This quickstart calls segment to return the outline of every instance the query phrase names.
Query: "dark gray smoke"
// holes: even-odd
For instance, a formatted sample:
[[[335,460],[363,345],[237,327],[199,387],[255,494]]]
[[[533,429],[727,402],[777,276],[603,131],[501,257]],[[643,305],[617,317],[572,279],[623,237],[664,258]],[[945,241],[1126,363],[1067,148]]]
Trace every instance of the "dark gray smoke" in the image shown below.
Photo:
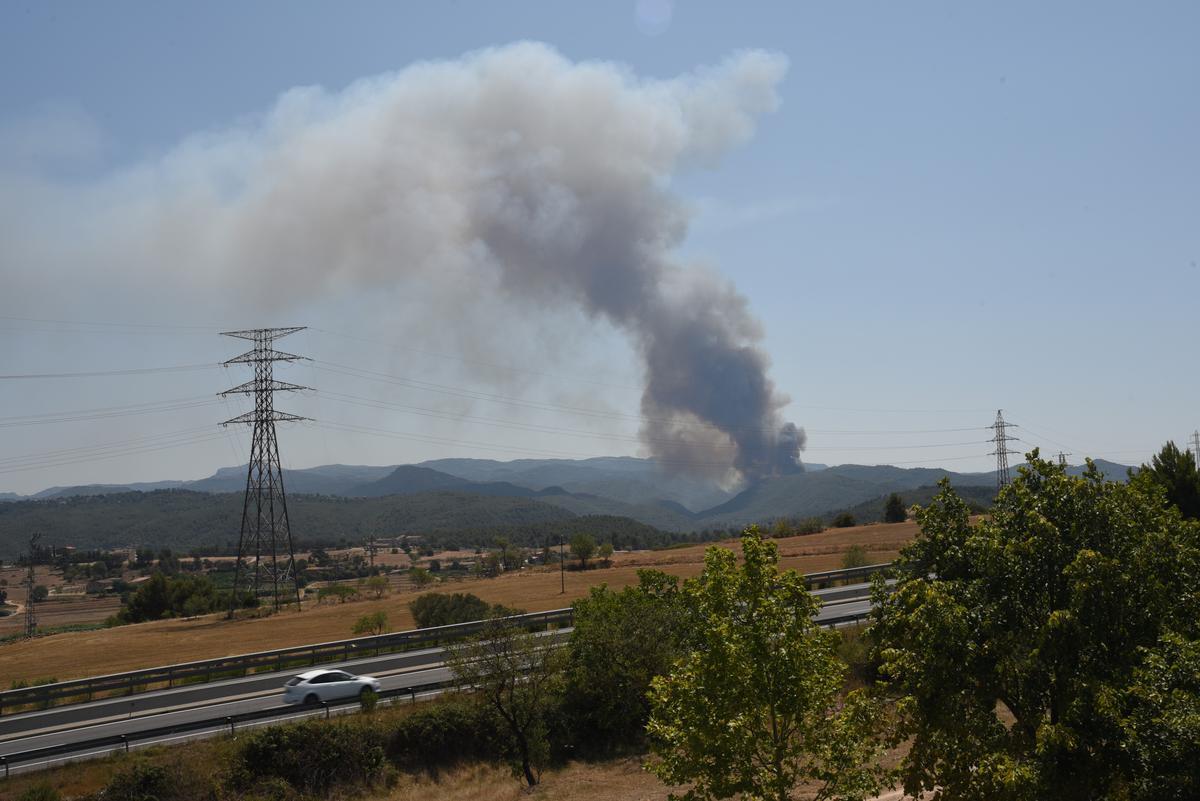
[[[157,281],[169,269],[185,281],[237,285],[269,302],[304,304],[341,289],[386,289],[406,280],[425,293],[460,298],[460,312],[496,293],[527,309],[568,303],[627,332],[645,364],[642,437],[648,452],[669,466],[726,477],[731,469],[748,478],[797,470],[805,434],[778,416],[787,399],[771,384],[759,326],[742,297],[728,282],[678,263],[676,251],[686,232],[688,212],[669,187],[676,172],[708,165],[752,134],[758,116],[777,106],[776,87],[787,69],[784,57],[757,51],[739,53],[717,66],[670,80],[640,80],[621,67],[603,63],[572,63],[544,44],[522,43],[467,55],[459,60],[417,65],[331,93],[314,88],[292,90],[256,124],[191,139],[161,160],[130,170],[93,194],[82,216],[95,224],[67,256],[100,265],[138,266]],[[57,244],[14,256],[14,264],[46,262],[61,254]],[[11,240],[36,249],[15,221]]]

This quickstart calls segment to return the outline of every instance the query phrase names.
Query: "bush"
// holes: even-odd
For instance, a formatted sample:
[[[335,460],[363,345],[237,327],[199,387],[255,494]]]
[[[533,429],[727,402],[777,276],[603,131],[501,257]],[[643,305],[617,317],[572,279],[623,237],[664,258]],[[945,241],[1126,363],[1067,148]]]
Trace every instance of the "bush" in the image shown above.
[[[833,527],[841,528],[852,527],[856,525],[856,521],[853,515],[848,512],[842,512],[835,516],[832,522]]]
[[[388,628],[388,620],[386,612],[382,611],[376,611],[376,612],[362,616],[357,620],[352,629],[352,633],[356,635],[381,635],[387,632]]]
[[[420,596],[410,603],[409,607],[418,628],[425,628],[477,621],[493,617],[522,614],[523,610],[509,608],[499,604],[491,605],[471,593],[427,593]]]
[[[376,727],[360,722],[311,720],[296,724],[276,726],[252,732],[240,743],[234,758],[233,783],[242,789],[251,789],[264,779],[281,779],[301,793],[324,794],[338,786],[365,786],[379,781],[385,774],[384,738]]]
[[[399,767],[410,770],[423,770],[435,775],[440,770],[464,761],[498,759],[503,753],[502,741],[498,722],[492,713],[465,698],[455,697],[448,700],[425,706],[402,720],[391,734],[387,746],[387,753],[390,760]]]
[[[841,565],[843,569],[849,569],[866,566],[870,563],[868,557],[867,553],[861,545],[852,545],[843,555]]]
[[[51,785],[47,782],[43,781],[26,788],[21,794],[16,797],[16,801],[60,801],[61,797],[58,791]]]
[[[369,688],[365,688],[360,693],[359,697],[361,710],[365,713],[372,713],[376,708],[380,696],[373,690]]]
[[[164,801],[175,797],[178,784],[165,766],[139,762],[117,772],[108,783],[102,794],[104,801]]]
[[[819,533],[825,530],[825,525],[824,521],[816,517],[796,521],[792,528],[793,533],[797,535],[805,535]]]

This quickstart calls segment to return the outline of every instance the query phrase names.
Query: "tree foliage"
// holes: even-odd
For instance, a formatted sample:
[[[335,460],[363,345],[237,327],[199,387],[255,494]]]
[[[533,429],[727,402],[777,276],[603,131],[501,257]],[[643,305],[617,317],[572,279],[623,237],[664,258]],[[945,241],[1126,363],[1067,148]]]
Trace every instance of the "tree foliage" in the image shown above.
[[[1180,451],[1173,441],[1168,441],[1157,455],[1153,455],[1150,466],[1144,465],[1139,474],[1143,480],[1148,480],[1160,487],[1165,493],[1168,501],[1178,507],[1184,517],[1192,520],[1200,519],[1200,472],[1197,468],[1194,455],[1189,451]]]
[[[1078,479],[1033,452],[1018,478],[1000,494],[990,516],[972,525],[967,506],[946,483],[932,504],[917,513],[922,533],[901,555],[902,578],[890,596],[878,586],[876,619],[872,629],[883,678],[898,701],[897,740],[911,738],[911,749],[901,766],[905,791],[914,795],[937,788],[945,799],[1117,799],[1195,797],[1200,791],[1200,719],[1195,698],[1174,691],[1200,685],[1195,639],[1200,612],[1200,526],[1184,521],[1150,481],[1106,482],[1092,464]],[[1157,747],[1162,737],[1170,738],[1170,747]]]
[[[134,623],[183,616],[192,616],[223,610],[228,604],[228,594],[218,592],[213,583],[207,576],[189,575],[168,576],[156,571],[149,579],[141,584],[135,592],[130,595],[117,617],[121,623]]]
[[[907,512],[903,500],[899,494],[895,493],[891,493],[888,497],[885,503],[884,522],[891,523],[905,522],[907,518]]]
[[[507,750],[515,774],[522,776],[529,787],[535,786],[550,758],[548,714],[559,696],[563,650],[554,647],[547,638],[537,636],[505,619],[491,619],[477,638],[450,649],[447,661],[460,685],[474,688],[472,696],[500,717],[507,736]]]
[[[776,545],[751,528],[742,537],[745,565],[740,567],[732,550],[715,547],[708,550],[702,575],[684,584],[684,603],[694,610],[693,643],[668,675],[653,679],[648,733],[659,759],[649,767],[667,783],[692,785],[682,798],[692,800],[742,797],[778,801],[789,800],[798,781],[813,781],[820,785],[816,798],[866,798],[878,789],[881,773],[871,765],[873,750],[868,733],[872,712],[865,696],[856,692],[844,701],[840,694],[845,667],[835,657],[837,634],[820,629],[813,621],[820,603],[806,591],[804,578],[794,571],[778,572]]]
[[[667,673],[681,653],[687,633],[688,614],[675,577],[653,570],[639,570],[638,585],[614,591],[604,586],[592,588],[588,596],[574,603],[574,624],[568,655],[568,697],[577,725],[577,734],[584,742],[601,751],[640,744],[650,712],[649,692],[652,678]]]
[[[523,614],[523,610],[506,607],[500,604],[489,604],[471,593],[425,593],[410,602],[409,607],[418,628],[425,628],[477,621],[495,617]]]
[[[570,538],[569,547],[572,555],[580,561],[580,569],[586,570],[588,561],[595,554],[597,546],[595,540],[590,534],[584,533],[578,533]]]
[[[381,635],[387,632],[389,627],[387,615],[385,611],[377,611],[372,613],[363,615],[356,621],[352,629],[353,634],[362,636],[371,635]]]

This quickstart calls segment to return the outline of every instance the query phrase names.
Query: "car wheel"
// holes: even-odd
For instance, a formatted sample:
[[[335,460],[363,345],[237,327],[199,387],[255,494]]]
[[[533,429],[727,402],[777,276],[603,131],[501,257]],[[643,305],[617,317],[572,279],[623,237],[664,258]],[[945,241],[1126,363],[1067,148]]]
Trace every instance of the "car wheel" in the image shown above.
[[[305,705],[314,706],[319,703],[319,697],[315,694],[310,693],[305,697],[304,702]]]

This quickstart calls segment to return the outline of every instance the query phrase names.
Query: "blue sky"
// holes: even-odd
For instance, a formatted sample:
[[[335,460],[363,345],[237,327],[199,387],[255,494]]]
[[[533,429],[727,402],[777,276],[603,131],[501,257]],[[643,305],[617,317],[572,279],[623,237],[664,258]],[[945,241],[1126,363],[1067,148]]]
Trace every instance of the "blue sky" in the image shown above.
[[[1029,443],[1127,462],[1142,461],[1169,437],[1181,443],[1200,422],[1200,376],[1191,366],[1199,270],[1200,98],[1199,7],[1192,3],[774,4],[674,3],[668,19],[656,3],[424,3],[5,4],[0,13],[0,175],[15,198],[31,178],[74,192],[173,151],[180,142],[257,117],[292,87],[318,85],[335,93],[356,80],[519,40],[545,41],[570,60],[618,62],[639,78],[670,79],[749,47],[783,54],[789,61],[778,110],[760,117],[753,136],[708,169],[680,171],[670,186],[694,211],[679,257],[708,265],[736,284],[763,325],[775,383],[793,399],[784,416],[808,428],[810,461],[920,463],[987,470],[987,433],[865,434],[987,425],[1001,406]],[[338,363],[548,404],[549,410],[473,403],[454,412],[555,428],[584,425],[560,407],[592,403],[635,416],[639,373],[624,339],[602,325],[557,337],[538,380],[501,378],[447,341],[396,351],[378,298],[350,295],[284,310],[188,304],[185,292],[87,294],[66,280],[55,290],[0,295],[0,375],[205,363],[229,357],[235,344],[211,337],[210,327],[296,321],[342,334],[297,334],[294,348]],[[53,484],[197,477],[241,458],[234,437],[122,455],[121,442],[212,424],[227,408],[206,407],[0,429],[0,452],[30,456],[37,469],[0,472],[0,488],[26,492]],[[533,435],[469,422],[414,420],[393,409],[334,409],[317,395],[291,405],[307,415],[378,429],[432,432],[433,442],[306,428],[284,435],[285,460],[300,467],[329,461],[387,463],[438,457],[636,453],[628,425],[583,443],[542,429]],[[125,377],[0,381],[5,418],[204,396],[241,377],[201,370]],[[302,365],[285,377],[322,388],[342,380]],[[362,383],[357,397],[398,400],[397,386]],[[38,454],[96,445],[111,451],[66,453],[56,462]],[[65,212],[53,225],[68,239],[79,221]],[[126,327],[34,322],[17,318],[123,323]],[[128,327],[134,323],[198,329]]]

